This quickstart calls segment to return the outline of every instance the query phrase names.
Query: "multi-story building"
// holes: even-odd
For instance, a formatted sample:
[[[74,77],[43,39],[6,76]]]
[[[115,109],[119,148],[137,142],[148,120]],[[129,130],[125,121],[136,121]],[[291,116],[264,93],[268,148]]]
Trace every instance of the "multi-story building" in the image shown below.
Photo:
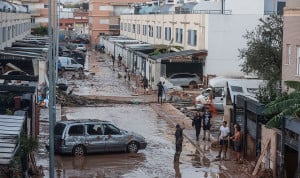
[[[1,9],[0,12],[0,49],[4,49],[6,47],[10,47],[12,43],[16,40],[19,40],[23,38],[31,32],[30,19],[31,18],[30,14],[26,12],[22,12],[14,11],[8,8],[4,9]]]
[[[98,44],[100,35],[107,35],[105,34],[114,35],[119,35],[120,31],[120,13],[126,9],[128,8],[128,4],[130,3],[141,2],[145,2],[148,0],[121,0],[123,1],[117,0],[90,0],[89,5],[89,33],[91,40],[92,44]]]
[[[49,20],[48,19],[48,0],[21,0],[22,4],[26,6],[31,14],[31,26],[34,27],[41,26],[45,26],[47,25]]]
[[[203,68],[203,76],[218,76],[241,77],[245,75],[241,70],[240,66],[244,61],[239,59],[239,49],[246,48],[246,39],[243,38],[247,31],[253,30],[259,24],[259,19],[270,13],[277,13],[277,9],[281,1],[275,0],[271,1],[251,0],[212,0],[210,1],[202,1],[183,4],[178,4],[174,5],[166,4],[160,7],[152,9],[152,13],[143,8],[140,10],[146,14],[121,15],[120,33],[125,36],[152,44],[161,44],[168,45],[171,43],[184,47],[185,50],[193,49],[198,50],[207,50],[208,52]]]
[[[287,91],[287,88],[284,82],[289,80],[294,81],[300,81],[300,2],[297,0],[287,0],[286,7],[284,10],[284,17],[283,40],[283,45],[282,68],[282,91]]]

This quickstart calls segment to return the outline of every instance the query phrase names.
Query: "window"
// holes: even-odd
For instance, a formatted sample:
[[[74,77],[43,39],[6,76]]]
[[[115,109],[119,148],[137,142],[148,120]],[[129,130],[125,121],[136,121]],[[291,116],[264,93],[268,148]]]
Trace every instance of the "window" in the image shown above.
[[[74,125],[76,126],[71,126],[69,130],[69,135],[71,136],[80,135],[84,135],[84,126],[82,125]]]
[[[153,37],[153,26],[149,25],[149,36],[152,37]]]
[[[90,124],[88,125],[87,126],[87,133],[90,135],[102,135],[103,133],[101,126],[102,125],[96,124]]]
[[[110,124],[105,124],[103,125],[104,129],[104,134],[107,135],[116,135],[120,134],[120,133],[119,129],[114,126]]]
[[[134,24],[132,24],[132,33],[135,33],[136,31],[136,25]]]
[[[127,31],[127,23],[124,23],[124,31]]]
[[[170,41],[171,39],[171,28],[169,27],[165,27],[165,40]]]
[[[109,19],[100,19],[100,24],[109,24]]]
[[[289,65],[290,64],[291,54],[291,46],[292,45],[288,44],[287,45],[286,51],[287,49],[286,54],[286,59],[285,64]]]
[[[300,46],[297,46],[297,75],[300,76]]]
[[[197,30],[188,30],[188,44],[194,46],[198,45],[197,44]]]
[[[140,24],[138,24],[137,27],[137,34],[140,34]]]
[[[143,35],[146,36],[147,34],[147,25],[143,25]]]
[[[44,8],[48,8],[48,4],[44,4]]]
[[[120,30],[123,30],[123,23],[120,23]]]
[[[161,39],[161,26],[157,26],[156,29],[156,38]]]
[[[6,40],[6,27],[3,27],[2,30],[2,42],[5,42]]]
[[[178,43],[182,43],[182,38],[183,34],[181,33],[183,33],[183,29],[179,28],[181,29],[177,28],[176,29],[176,42]]]
[[[132,24],[128,23],[128,32],[131,32],[131,25]]]

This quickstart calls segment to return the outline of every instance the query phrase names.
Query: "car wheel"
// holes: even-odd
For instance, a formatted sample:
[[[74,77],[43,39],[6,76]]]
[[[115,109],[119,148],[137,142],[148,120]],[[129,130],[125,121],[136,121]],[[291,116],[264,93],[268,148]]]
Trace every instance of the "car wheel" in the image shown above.
[[[127,152],[130,153],[137,153],[139,148],[138,147],[138,143],[136,142],[130,142],[127,146]]]
[[[73,150],[73,155],[76,156],[84,156],[85,154],[85,149],[83,145],[78,145],[74,147]]]

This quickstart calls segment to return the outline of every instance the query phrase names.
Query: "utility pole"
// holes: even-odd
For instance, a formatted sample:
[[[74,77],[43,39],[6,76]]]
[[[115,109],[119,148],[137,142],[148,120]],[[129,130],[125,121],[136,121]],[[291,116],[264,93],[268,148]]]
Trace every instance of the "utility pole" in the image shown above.
[[[49,67],[48,65],[49,86],[49,176],[50,178],[54,178],[54,126],[56,118],[56,111],[55,90],[55,58],[53,58],[54,50],[54,39],[55,39],[53,35],[53,27],[55,27],[52,20],[52,0],[48,0],[48,35],[49,39],[48,56],[47,55]]]

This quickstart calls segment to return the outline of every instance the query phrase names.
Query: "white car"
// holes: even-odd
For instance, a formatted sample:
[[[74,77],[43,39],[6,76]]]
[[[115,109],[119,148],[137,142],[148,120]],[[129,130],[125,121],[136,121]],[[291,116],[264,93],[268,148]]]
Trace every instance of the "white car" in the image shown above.
[[[187,73],[175,73],[171,75],[166,79],[174,85],[177,86],[185,86],[194,85],[202,83],[200,78],[197,74]]]
[[[86,46],[83,44],[77,44],[76,46],[76,50],[79,50],[85,52],[87,51]]]

